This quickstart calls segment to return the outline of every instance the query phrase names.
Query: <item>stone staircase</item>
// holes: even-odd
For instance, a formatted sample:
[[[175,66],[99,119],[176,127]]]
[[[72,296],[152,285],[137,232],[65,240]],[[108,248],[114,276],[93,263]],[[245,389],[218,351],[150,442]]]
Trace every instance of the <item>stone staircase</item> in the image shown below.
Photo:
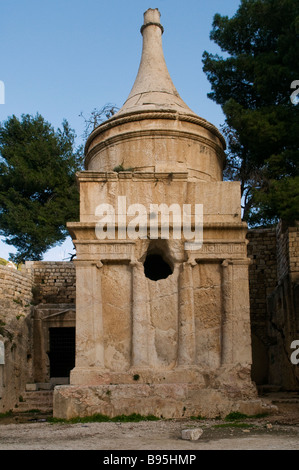
[[[27,412],[33,410],[38,410],[44,413],[52,413],[53,409],[53,390],[36,390],[34,391],[25,391],[19,400],[18,407],[13,411],[18,412]]]

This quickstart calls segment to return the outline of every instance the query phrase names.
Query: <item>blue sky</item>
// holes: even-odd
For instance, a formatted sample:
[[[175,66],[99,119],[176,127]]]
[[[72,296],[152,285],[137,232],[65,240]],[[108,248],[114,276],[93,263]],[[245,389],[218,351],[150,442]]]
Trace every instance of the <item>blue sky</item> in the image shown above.
[[[202,69],[202,55],[205,50],[215,53],[221,53],[220,49],[209,39],[214,13],[233,16],[241,0],[185,0],[156,0],[152,3],[148,0],[0,0],[0,79],[5,85],[5,104],[0,104],[0,122],[14,114],[19,117],[24,113],[34,115],[38,112],[56,128],[60,126],[65,117],[76,132],[78,144],[82,142],[84,120],[79,116],[81,112],[86,116],[95,108],[100,108],[108,102],[121,107],[129,94],[137,73],[141,54],[142,40],[140,29],[143,22],[143,13],[149,8],[158,8],[161,14],[161,22],[164,27],[163,48],[167,66],[175,86],[182,98],[192,110],[218,127],[225,121],[220,107],[206,97],[211,87]],[[69,238],[66,243],[51,250],[44,256],[44,260],[63,260],[72,250],[72,243]],[[0,257],[6,258],[13,249],[0,240]]]

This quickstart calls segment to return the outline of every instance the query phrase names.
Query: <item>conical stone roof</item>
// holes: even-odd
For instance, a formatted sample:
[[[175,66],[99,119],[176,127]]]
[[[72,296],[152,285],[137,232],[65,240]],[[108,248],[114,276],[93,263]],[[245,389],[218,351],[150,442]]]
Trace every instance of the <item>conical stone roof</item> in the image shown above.
[[[160,14],[158,9],[148,9],[144,14],[144,23],[141,29],[143,40],[142,54],[138,71],[134,84],[126,101],[117,113],[94,129],[87,140],[85,147],[85,170],[110,172],[117,168],[132,169],[136,172],[183,172],[188,173],[188,178],[198,179],[206,181],[218,181],[222,179],[222,173],[225,156],[223,151],[225,147],[225,140],[216,127],[193,112],[182,99],[176,89],[169,74],[165,61],[162,45],[163,27],[160,22]]]
[[[141,28],[141,32],[143,37],[143,44],[141,60],[137,76],[131,91],[125,103],[117,115],[121,115],[130,112],[139,112],[157,110],[161,110],[176,111],[180,113],[194,114],[191,110],[181,98],[174,85],[168,71],[165,60],[163,51],[162,42],[163,27],[160,23],[160,12],[156,9],[149,9],[144,14],[144,23]]]

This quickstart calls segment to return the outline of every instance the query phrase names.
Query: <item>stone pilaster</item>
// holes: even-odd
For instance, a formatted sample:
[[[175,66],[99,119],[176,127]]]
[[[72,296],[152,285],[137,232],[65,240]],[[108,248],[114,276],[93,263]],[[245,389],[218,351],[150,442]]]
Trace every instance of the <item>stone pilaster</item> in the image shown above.
[[[223,261],[222,266],[222,299],[223,304],[222,323],[222,344],[221,359],[222,365],[235,363],[246,364],[251,364],[250,329],[249,295],[248,276],[248,265],[251,261],[247,259],[241,260],[234,260],[228,259]]]
[[[102,304],[101,279],[101,272],[102,262],[95,263],[75,261],[76,267],[76,275],[77,283],[76,290],[77,294],[76,301],[76,368],[71,372],[71,383],[77,383],[72,380],[74,378],[74,372],[78,368],[83,369],[96,368],[100,369],[104,368],[104,350]]]
[[[181,268],[179,278],[179,307],[178,342],[178,366],[187,365],[193,365],[195,362],[195,330],[194,307],[193,277],[192,274],[192,263],[186,262],[181,265]]]
[[[143,367],[148,367],[150,363],[149,345],[150,329],[150,314],[148,300],[148,291],[147,280],[144,274],[144,269],[143,264],[137,261],[131,261],[132,271],[133,294],[132,309],[133,330],[132,335],[132,367],[140,366]]]

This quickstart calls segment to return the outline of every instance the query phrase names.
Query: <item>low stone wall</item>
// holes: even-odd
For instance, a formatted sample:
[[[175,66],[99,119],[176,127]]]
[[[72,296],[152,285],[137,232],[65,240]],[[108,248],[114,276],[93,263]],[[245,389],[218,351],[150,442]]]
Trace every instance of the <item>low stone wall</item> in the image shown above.
[[[5,266],[0,266],[0,340],[4,346],[4,364],[0,364],[0,412],[4,412],[17,407],[22,400],[22,391],[25,390],[25,384],[32,378],[32,278],[30,273],[24,272]]]
[[[60,304],[73,303],[75,302],[76,288],[75,267],[72,262],[42,262],[35,261],[33,262],[26,262],[25,267],[26,271],[31,273],[33,284],[34,303],[37,304]]]
[[[3,306],[3,303],[13,301],[17,304],[23,306],[31,302],[32,298],[32,278],[31,273],[22,271],[9,267],[0,265],[0,300]],[[8,314],[10,312],[5,312]]]

